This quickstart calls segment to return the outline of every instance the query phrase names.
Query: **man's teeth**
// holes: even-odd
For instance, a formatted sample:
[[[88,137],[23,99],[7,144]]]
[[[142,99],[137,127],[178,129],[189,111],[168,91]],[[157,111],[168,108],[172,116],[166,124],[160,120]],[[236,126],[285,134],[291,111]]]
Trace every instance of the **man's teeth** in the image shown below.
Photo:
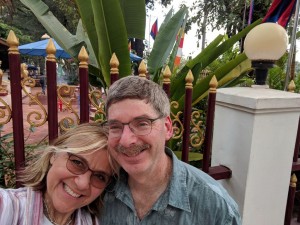
[[[67,193],[76,198],[80,197],[80,195],[74,192],[70,189],[70,187],[65,184],[64,185],[64,189]]]

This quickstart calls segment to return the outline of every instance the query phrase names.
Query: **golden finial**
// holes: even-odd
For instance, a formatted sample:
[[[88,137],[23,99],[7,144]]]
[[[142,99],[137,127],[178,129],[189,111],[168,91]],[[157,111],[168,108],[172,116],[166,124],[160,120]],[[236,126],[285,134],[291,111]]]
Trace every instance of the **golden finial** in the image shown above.
[[[79,62],[80,60],[79,67],[82,68],[88,68],[88,61],[89,57],[85,47],[83,46],[82,46],[78,56]]]
[[[290,180],[290,187],[292,187],[296,188],[297,178],[295,174],[296,173],[293,173]]]
[[[296,88],[294,80],[291,80],[288,86],[288,92],[292,92],[293,94],[295,92],[295,88]]]
[[[185,79],[186,83],[185,87],[187,88],[185,89],[192,89],[193,88],[193,84],[194,78],[192,73],[191,70],[189,70],[187,75]]]
[[[7,38],[7,42],[9,46],[9,53],[7,54],[19,54],[18,45],[19,47],[19,41],[15,34],[13,30],[10,30],[10,31]]]
[[[118,74],[119,72],[118,68],[119,66],[119,62],[117,57],[115,53],[113,53],[110,61],[110,68],[111,66],[110,73],[113,74]]]
[[[50,38],[47,45],[46,49],[47,55],[47,61],[55,61],[56,63],[55,52],[56,54],[56,49],[53,41],[52,38]]]
[[[163,72],[163,83],[166,84],[170,84],[171,82],[170,78],[171,76],[171,72],[169,67],[168,64],[165,68],[165,70]]]
[[[139,76],[139,77],[144,78],[146,78],[146,73],[147,69],[146,71],[146,65],[144,61],[145,60],[142,60],[138,68]]]
[[[218,84],[215,74],[210,81],[209,84],[210,87],[209,92],[211,93],[215,93],[216,91],[216,89],[218,85]]]

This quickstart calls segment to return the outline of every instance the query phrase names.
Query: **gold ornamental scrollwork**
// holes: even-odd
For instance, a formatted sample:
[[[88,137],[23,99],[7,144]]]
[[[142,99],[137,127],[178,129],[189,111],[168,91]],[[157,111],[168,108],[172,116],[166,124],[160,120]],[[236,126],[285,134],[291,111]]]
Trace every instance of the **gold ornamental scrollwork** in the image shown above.
[[[177,114],[172,113],[172,109],[171,112],[171,116],[173,127],[173,139],[180,139],[182,137],[183,133],[184,130],[183,125],[180,119],[180,115],[183,113],[181,111],[177,112]],[[172,101],[170,104],[171,108],[177,109],[179,107],[179,103],[175,101]]]
[[[5,124],[9,122],[11,118],[12,114],[12,112],[10,107],[0,96],[0,104],[1,102],[3,106],[1,107],[0,108],[0,126]],[[3,122],[1,119],[4,119]]]
[[[193,111],[191,115],[191,127],[190,142],[191,146],[195,148],[199,148],[203,143],[204,141],[204,131],[201,127],[203,123],[203,121],[201,121],[201,111],[199,110],[195,111]]]
[[[96,109],[95,114],[95,122],[101,122],[105,121],[106,116],[105,109],[105,103],[102,97],[102,94],[100,90],[94,90],[89,93],[89,98],[90,102],[95,109]]]
[[[34,95],[28,92],[26,88],[26,86],[28,86],[32,88],[35,87],[36,83],[35,79],[32,79],[34,78],[24,76],[22,81],[21,82],[22,89],[25,93],[30,99],[29,105],[31,105],[34,103],[36,103],[42,111],[42,113],[38,111],[33,111],[28,113],[27,117],[27,121],[31,126],[38,127],[43,125],[46,123],[48,115],[46,110],[45,108],[40,101],[39,102],[38,96],[41,95],[41,92],[38,92]]]
[[[59,123],[59,126],[62,132],[67,131],[76,125],[78,125],[80,122],[79,116],[77,112],[75,110],[72,105],[72,101],[76,100],[77,99],[72,96],[74,96],[75,86],[63,85],[59,85],[57,91],[58,98],[61,102],[62,106],[64,106],[66,110],[70,110],[75,116],[76,118],[75,120],[69,117],[66,117],[62,119]]]

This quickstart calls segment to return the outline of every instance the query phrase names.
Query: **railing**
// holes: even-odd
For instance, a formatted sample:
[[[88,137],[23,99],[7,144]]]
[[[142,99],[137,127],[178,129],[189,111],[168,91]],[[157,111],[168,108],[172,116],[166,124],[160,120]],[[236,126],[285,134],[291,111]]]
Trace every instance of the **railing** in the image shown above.
[[[29,118],[34,115],[38,121],[33,122],[28,119],[28,122],[33,126],[40,126],[48,122],[49,144],[57,137],[59,128],[64,131],[76,124],[88,122],[90,119],[90,106],[94,107],[95,114],[99,116],[97,121],[102,121],[105,117],[104,102],[102,98],[102,93],[98,90],[93,90],[89,93],[88,83],[88,54],[83,46],[78,56],[79,64],[80,116],[72,107],[72,99],[65,99],[62,93],[70,93],[71,89],[68,85],[61,85],[57,89],[55,47],[51,39],[46,49],[47,53],[46,63],[47,81],[47,111],[39,101],[38,96],[27,93],[32,102],[36,102],[40,107],[43,114],[39,112],[32,112],[26,117]],[[216,179],[226,179],[231,177],[231,170],[222,166],[210,167],[213,126],[217,81],[215,76],[210,83],[208,103],[209,107],[206,122],[206,130],[201,129],[200,125],[203,121],[199,121],[200,111],[192,111],[193,75],[190,70],[186,77],[184,111],[171,115],[175,132],[173,139],[182,139],[182,160],[188,163],[189,159],[190,147],[201,146],[204,141],[203,164],[203,171],[209,174]],[[22,101],[21,91],[27,85],[34,85],[35,81],[25,75],[21,80],[20,59],[20,54],[18,50],[18,41],[13,32],[10,32],[7,41],[9,45],[9,59],[12,107],[11,109],[7,103],[5,106],[8,113],[11,112],[11,117],[13,124],[15,164],[16,172],[19,171],[25,160]],[[113,53],[110,63],[111,84],[118,80],[119,76],[119,62],[116,55]],[[68,117],[58,121],[58,108],[57,104],[58,100],[67,108],[71,110],[76,118],[75,120]],[[163,88],[169,97],[170,94],[170,80],[171,72],[167,65],[163,73]],[[139,76],[147,79],[147,69],[145,64],[142,60],[139,67]],[[8,122],[10,118],[2,121],[4,110],[0,108],[0,126]],[[171,102],[171,106],[176,108],[177,102]],[[16,183],[17,188],[22,184]],[[183,122],[180,118],[183,113]],[[4,103],[0,96],[0,102]]]
[[[300,171],[300,161],[299,157],[300,145],[300,118],[299,116],[298,128],[297,132],[295,145],[293,159],[292,167],[291,169],[292,173],[289,188],[287,203],[286,209],[285,220],[284,225],[290,225],[292,220],[294,204],[295,194],[296,196],[297,178],[295,172]],[[294,92],[295,85],[294,87],[293,83],[292,81],[288,88],[289,92]],[[300,213],[299,211],[297,218],[297,222],[300,223]],[[292,88],[289,87],[291,86]]]

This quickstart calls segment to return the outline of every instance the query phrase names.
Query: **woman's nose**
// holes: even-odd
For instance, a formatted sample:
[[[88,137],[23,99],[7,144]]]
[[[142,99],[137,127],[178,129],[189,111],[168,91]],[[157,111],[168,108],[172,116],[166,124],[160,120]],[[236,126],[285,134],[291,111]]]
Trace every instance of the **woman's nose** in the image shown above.
[[[75,178],[75,182],[77,186],[78,189],[80,190],[84,190],[89,188],[91,184],[91,171],[88,171],[83,174],[79,175],[78,174]]]

